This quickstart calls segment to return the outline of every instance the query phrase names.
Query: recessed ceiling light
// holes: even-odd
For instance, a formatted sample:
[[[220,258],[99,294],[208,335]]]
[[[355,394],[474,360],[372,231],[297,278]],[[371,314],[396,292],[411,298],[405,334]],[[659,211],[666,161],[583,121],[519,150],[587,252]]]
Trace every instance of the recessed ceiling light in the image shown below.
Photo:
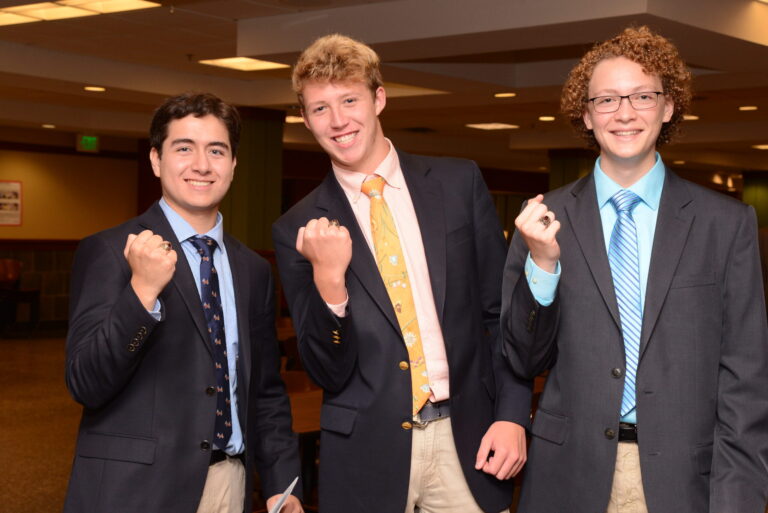
[[[700,116],[687,114],[683,116],[683,120],[688,121],[692,121],[699,120],[699,117]]]
[[[158,7],[162,4],[155,2],[140,0],[59,0],[55,3],[59,4],[76,7],[87,10],[96,12],[101,14],[108,13],[120,12]]]
[[[233,57],[227,58],[200,60],[199,63],[207,65],[228,68],[243,71],[259,71],[275,69],[289,68],[290,66],[285,64],[244,57]]]
[[[302,123],[304,122],[304,118],[300,116],[288,115],[285,118],[285,122],[289,124]]]
[[[475,124],[467,124],[464,126],[471,128],[483,130],[497,130],[514,129],[518,129],[519,125],[508,124],[504,123],[477,123]]]
[[[162,5],[158,2],[139,0],[59,0],[54,2],[39,2],[22,4],[10,7],[0,8],[0,25],[9,25],[34,22],[76,18],[101,14],[127,11],[157,7]]]
[[[758,2],[767,3],[768,5],[768,0],[757,0]]]
[[[9,25],[28,23],[42,21],[41,19],[31,18],[31,17],[10,13],[0,10],[0,26]]]
[[[758,110],[758,107],[753,105],[749,105],[745,106],[740,106],[739,109],[741,111],[754,111]]]
[[[683,160],[675,160],[674,159],[673,164],[678,165],[683,165],[687,162]]]
[[[768,150],[768,144],[759,144],[757,145],[753,145],[752,148],[760,150]]]
[[[84,89],[85,91],[94,92],[105,92],[107,88],[100,86],[85,86]]]
[[[47,129],[55,129],[56,127],[56,125],[52,124],[41,124],[42,128]]]
[[[717,185],[721,185],[723,184],[723,180],[721,175],[716,173],[712,177],[712,182]]]
[[[538,120],[545,122],[550,122],[555,120],[555,118],[554,116],[550,116],[546,115],[548,116],[539,116]]]
[[[499,93],[495,93],[494,96],[496,98],[511,98],[516,97],[517,93],[513,92],[503,92]]]

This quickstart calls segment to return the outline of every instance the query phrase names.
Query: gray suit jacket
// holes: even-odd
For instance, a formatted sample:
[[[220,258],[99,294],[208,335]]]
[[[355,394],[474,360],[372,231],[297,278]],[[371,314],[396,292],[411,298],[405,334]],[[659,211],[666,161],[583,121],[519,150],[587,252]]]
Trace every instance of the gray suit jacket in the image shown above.
[[[72,271],[70,326],[67,341],[66,381],[71,394],[84,408],[64,511],[75,513],[196,512],[208,471],[217,397],[208,391],[215,383],[212,352],[199,294],[186,258],[160,207],[156,203],[144,214],[121,225],[85,238],[78,247]],[[291,431],[290,406],[279,373],[279,354],[274,334],[274,295],[269,263],[228,235],[224,236],[234,281],[239,340],[238,377],[238,412],[246,448],[247,487],[243,510],[250,513],[253,469],[258,468],[266,497],[279,492],[299,473],[297,441]],[[161,294],[163,320],[158,322],[144,309],[130,286],[131,271],[122,252],[128,234],[150,229],[172,243],[179,256],[174,277]]]
[[[644,309],[637,383],[638,436],[644,489],[649,511],[655,513],[764,513],[768,486],[768,336],[753,208],[684,180],[667,170],[654,239]],[[531,430],[533,435],[519,509],[521,513],[602,513],[607,506],[614,471],[624,372],[624,352],[618,312],[596,199],[595,184],[591,175],[548,194],[544,200],[563,225],[558,235],[562,273],[554,304],[541,308],[532,297],[522,268],[528,251],[518,233],[514,236],[504,274],[502,326],[506,356],[516,375],[528,379],[549,368],[549,374]]]

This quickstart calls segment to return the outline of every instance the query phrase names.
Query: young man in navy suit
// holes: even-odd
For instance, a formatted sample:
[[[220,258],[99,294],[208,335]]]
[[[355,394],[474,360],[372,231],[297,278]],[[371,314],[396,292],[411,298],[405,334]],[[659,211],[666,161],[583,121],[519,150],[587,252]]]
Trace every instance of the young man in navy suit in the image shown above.
[[[331,159],[331,169],[323,183],[276,222],[273,231],[281,277],[298,337],[300,355],[309,374],[324,390],[321,423],[319,499],[323,513],[372,512],[501,512],[510,506],[514,476],[525,462],[525,426],[529,420],[530,382],[514,378],[503,360],[497,332],[505,244],[494,207],[477,165],[470,161],[411,155],[396,149],[383,133],[379,117],[387,102],[377,54],[364,44],[335,34],[319,39],[304,51],[294,69],[293,80],[306,125]]]
[[[108,512],[251,513],[253,472],[257,468],[268,507],[299,472],[297,440],[291,431],[290,403],[279,375],[279,354],[275,337],[273,282],[268,262],[224,232],[218,207],[233,180],[240,129],[238,111],[211,94],[187,94],[168,99],[154,114],[150,131],[150,158],[154,172],[161,182],[163,195],[147,212],[121,225],[85,238],[78,247],[72,271],[70,326],[68,333],[66,379],[71,394],[84,408],[64,511],[69,512]],[[291,496],[282,513],[301,513],[299,499]]]

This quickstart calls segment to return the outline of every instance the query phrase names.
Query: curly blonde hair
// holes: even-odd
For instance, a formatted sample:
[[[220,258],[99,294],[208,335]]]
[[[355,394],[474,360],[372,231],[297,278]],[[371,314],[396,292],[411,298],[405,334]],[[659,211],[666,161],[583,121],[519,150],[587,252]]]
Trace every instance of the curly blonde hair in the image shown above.
[[[596,44],[571,71],[563,87],[561,98],[561,111],[569,120],[577,132],[592,148],[600,149],[592,131],[585,126],[583,115],[588,103],[588,88],[594,69],[598,63],[605,59],[623,57],[639,64],[646,74],[656,75],[660,77],[665,97],[671,99],[674,105],[674,111],[670,120],[663,125],[656,143],[657,148],[669,142],[679,129],[679,124],[690,105],[692,95],[691,90],[691,74],[675,47],[670,41],[659,35],[654,33],[646,25],[638,28],[630,27],[612,39]]]
[[[375,51],[363,43],[346,36],[338,34],[331,34],[318,39],[303,51],[294,67],[292,77],[292,86],[298,97],[299,101],[303,104],[302,91],[306,83],[312,81],[328,82],[359,81],[365,82],[373,94],[383,83],[380,68],[380,60]]]

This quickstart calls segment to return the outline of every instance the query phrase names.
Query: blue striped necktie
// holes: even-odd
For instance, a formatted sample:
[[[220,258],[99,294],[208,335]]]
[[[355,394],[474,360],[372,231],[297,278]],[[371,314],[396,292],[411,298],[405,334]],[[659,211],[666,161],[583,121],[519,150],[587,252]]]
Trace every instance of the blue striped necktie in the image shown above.
[[[626,366],[624,388],[621,406],[621,416],[627,415],[635,406],[636,386],[636,376],[639,358],[639,350],[642,321],[642,312],[636,225],[631,212],[642,199],[630,190],[620,190],[610,200],[618,215],[612,234],[609,247],[609,260],[620,316],[625,352],[625,362]]]
[[[200,271],[201,287],[201,298],[214,358],[215,374],[217,382],[217,400],[215,422],[215,444],[221,451],[225,449],[232,434],[231,403],[227,351],[224,327],[223,310],[219,290],[218,274],[213,264],[213,254],[217,246],[216,241],[208,236],[200,236],[187,239],[194,245],[201,257]]]

